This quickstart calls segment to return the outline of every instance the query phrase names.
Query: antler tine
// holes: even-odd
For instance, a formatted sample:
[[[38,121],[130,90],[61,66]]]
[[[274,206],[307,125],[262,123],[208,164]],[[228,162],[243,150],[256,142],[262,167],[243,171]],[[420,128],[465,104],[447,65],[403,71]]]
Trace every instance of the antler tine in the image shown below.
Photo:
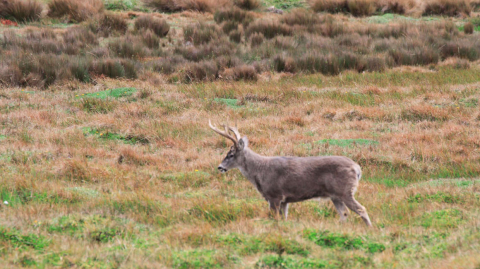
[[[233,142],[235,146],[237,145],[237,141],[230,135],[229,136],[227,128],[225,125],[225,132],[220,131],[220,130],[211,124],[211,120],[209,118],[209,126],[212,130],[221,135],[233,141]]]
[[[236,125],[235,123],[235,127],[229,127],[229,131],[230,129],[235,135],[238,142],[241,138],[241,136],[236,126]]]

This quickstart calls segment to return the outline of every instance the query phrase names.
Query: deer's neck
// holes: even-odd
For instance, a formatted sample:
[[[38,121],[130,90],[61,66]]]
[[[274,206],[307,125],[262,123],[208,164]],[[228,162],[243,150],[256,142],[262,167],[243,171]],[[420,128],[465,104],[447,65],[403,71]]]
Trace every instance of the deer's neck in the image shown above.
[[[258,191],[262,193],[262,180],[264,180],[261,175],[266,168],[268,162],[268,158],[260,155],[247,148],[245,151],[244,158],[245,158],[242,166],[238,167],[242,174],[253,184],[254,184]]]

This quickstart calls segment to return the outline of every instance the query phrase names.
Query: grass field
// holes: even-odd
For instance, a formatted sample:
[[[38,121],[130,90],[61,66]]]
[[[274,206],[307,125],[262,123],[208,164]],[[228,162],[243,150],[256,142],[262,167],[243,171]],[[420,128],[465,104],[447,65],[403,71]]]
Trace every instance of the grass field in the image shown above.
[[[182,68],[167,74],[150,70],[141,65],[149,60],[134,58],[138,78],[112,78],[87,70],[88,80],[58,78],[50,84],[8,84],[0,81],[0,268],[67,268],[480,268],[480,64],[475,58],[464,61],[440,58],[435,63],[387,66],[382,72],[359,72],[356,68],[344,70],[333,76],[315,72],[276,72],[272,61],[268,70],[257,71],[256,79],[220,79],[184,83]],[[291,205],[287,221],[270,217],[268,204],[237,169],[221,175],[217,170],[231,143],[208,129],[208,119],[215,123],[236,122],[241,133],[249,138],[251,149],[263,155],[317,156],[322,155],[345,155],[360,163],[364,173],[355,198],[368,209],[374,228],[368,229],[357,215],[351,213],[346,223],[341,223],[331,202],[310,201]],[[162,39],[172,38],[163,53],[183,39],[182,27],[200,17],[213,25],[213,15],[188,12],[163,15],[175,31]],[[377,15],[370,18],[346,18],[336,14],[342,20],[360,24],[404,18]],[[33,23],[34,27],[50,28],[60,33],[75,26],[45,20]],[[266,1],[263,6],[274,4],[278,7],[305,7],[304,1]],[[12,44],[0,46],[0,59],[11,59]],[[0,28],[0,33],[11,31],[23,34],[30,25]],[[102,47],[110,39],[101,37],[95,46]],[[456,17],[455,25],[462,26],[465,20]],[[129,1],[134,7],[140,1]],[[129,32],[135,26],[129,21]],[[450,20],[435,16],[434,20]]]

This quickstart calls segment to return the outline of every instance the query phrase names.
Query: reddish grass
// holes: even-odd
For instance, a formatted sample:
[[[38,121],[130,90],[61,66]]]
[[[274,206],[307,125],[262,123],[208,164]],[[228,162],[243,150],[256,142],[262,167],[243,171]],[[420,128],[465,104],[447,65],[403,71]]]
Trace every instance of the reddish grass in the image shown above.
[[[40,19],[43,11],[44,7],[41,3],[35,0],[2,0],[0,3],[0,17],[15,20],[19,22],[23,22],[36,21]],[[2,20],[1,24],[8,25],[13,25],[11,24],[6,24],[9,20]]]
[[[148,29],[154,32],[157,36],[161,37],[165,37],[168,33],[170,29],[170,27],[168,23],[163,19],[158,18],[150,15],[144,15],[139,17],[135,20],[135,24],[134,26],[136,30],[144,29]]]
[[[49,9],[48,16],[52,17],[61,18],[66,18],[70,21],[75,22],[81,22],[86,20],[96,15],[104,10],[104,3],[100,0],[85,0],[81,1],[73,0],[52,0],[48,5]]]

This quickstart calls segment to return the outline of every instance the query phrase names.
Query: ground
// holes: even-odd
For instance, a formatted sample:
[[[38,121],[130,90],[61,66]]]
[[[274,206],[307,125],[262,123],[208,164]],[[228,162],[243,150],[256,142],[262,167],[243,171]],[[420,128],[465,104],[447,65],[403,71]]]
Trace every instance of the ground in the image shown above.
[[[381,72],[363,73],[347,71],[335,76],[265,72],[255,81],[218,81],[187,84],[157,81],[99,78],[93,83],[54,84],[47,89],[8,87],[0,88],[0,258],[4,267],[146,268],[480,268],[480,106],[480,69],[476,61],[468,68],[459,68],[446,64],[424,67],[398,67]],[[357,215],[350,214],[347,222],[341,224],[331,202],[310,201],[291,205],[288,221],[270,217],[267,203],[237,169],[221,174],[216,169],[230,148],[230,142],[208,129],[208,118],[217,123],[237,123],[240,133],[248,137],[252,149],[262,155],[316,156],[321,155],[345,155],[359,163],[364,171],[355,197],[367,210],[374,226],[369,229]]]

